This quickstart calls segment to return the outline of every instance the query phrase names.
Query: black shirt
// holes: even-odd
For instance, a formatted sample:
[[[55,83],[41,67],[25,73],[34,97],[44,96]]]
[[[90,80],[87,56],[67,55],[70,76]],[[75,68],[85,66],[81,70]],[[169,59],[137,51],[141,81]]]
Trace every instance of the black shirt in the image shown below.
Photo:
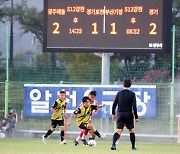
[[[135,93],[129,90],[125,89],[121,91],[117,93],[117,94],[113,103],[112,110],[112,114],[115,115],[115,111],[117,104],[118,106],[118,110],[116,111],[121,112],[132,112],[130,113],[134,112],[135,119],[138,119],[137,111],[136,102],[136,98]]]

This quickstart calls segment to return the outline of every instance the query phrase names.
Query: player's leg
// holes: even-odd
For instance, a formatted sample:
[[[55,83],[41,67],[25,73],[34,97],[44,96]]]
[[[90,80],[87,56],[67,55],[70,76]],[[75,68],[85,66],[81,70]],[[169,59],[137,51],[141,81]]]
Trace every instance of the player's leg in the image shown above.
[[[51,127],[50,128],[45,135],[42,136],[42,141],[45,145],[46,143],[46,139],[50,136],[52,132],[54,132],[57,125],[57,122],[55,120],[51,120]]]
[[[81,139],[85,139],[85,137],[88,133],[88,131],[87,130],[83,130],[82,133]]]
[[[92,136],[92,140],[93,139],[95,138],[93,134],[94,134],[100,138],[102,138],[100,133],[98,131],[92,124],[93,123],[88,123],[88,130],[89,128]]]
[[[60,136],[61,140],[60,144],[66,144],[66,140],[64,140],[64,120],[59,120],[58,124],[59,126]]]
[[[134,129],[134,118],[131,114],[128,119],[129,120],[126,125],[126,126],[129,131],[131,144],[132,144],[132,150],[137,150],[135,146],[135,133],[133,127]]]
[[[81,131],[81,132],[74,141],[74,144],[76,147],[79,143],[79,141],[81,138],[83,131]]]
[[[115,144],[117,146],[119,144],[120,136],[119,134],[119,137]],[[122,130],[123,132],[123,130],[126,125],[125,124]]]
[[[85,137],[88,133],[88,130],[86,129],[82,131],[80,135],[81,139],[81,140],[85,146],[86,144],[87,146],[87,142],[85,138]]]
[[[84,134],[84,132],[86,136],[89,130],[88,127],[88,123],[82,123],[79,125],[79,128],[83,129],[83,131],[81,133]],[[77,138],[74,140],[74,144],[76,147],[79,143],[78,140],[79,142],[79,138]],[[86,144],[87,146],[87,142],[85,138],[81,139],[81,140],[85,146]],[[80,135],[81,135],[82,134],[80,134]]]
[[[129,129],[130,139],[132,146],[132,150],[137,150],[137,148],[135,146],[135,133],[133,129],[131,129],[130,131]]]
[[[116,131],[113,136],[113,141],[112,145],[111,150],[116,150],[116,143],[119,138],[120,140],[120,136],[123,130],[124,129],[116,129]]]
[[[76,139],[76,141],[79,141],[82,137],[84,133],[84,130],[82,130]]]
[[[116,131],[113,136],[113,140],[111,150],[116,150],[116,143],[118,139],[119,139],[124,127],[124,125],[123,116],[121,115],[117,115],[119,116],[116,123]]]

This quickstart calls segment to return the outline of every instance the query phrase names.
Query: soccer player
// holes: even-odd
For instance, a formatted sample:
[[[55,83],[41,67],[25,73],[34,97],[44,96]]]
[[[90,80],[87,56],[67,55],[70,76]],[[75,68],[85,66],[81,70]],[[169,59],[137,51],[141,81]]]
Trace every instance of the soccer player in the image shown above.
[[[78,140],[79,142],[80,138],[84,145],[87,145],[87,142],[85,138],[85,137],[88,133],[88,132],[86,129],[82,131],[81,132],[79,135],[74,141],[75,146],[76,146],[79,144]],[[96,100],[96,91],[94,90],[89,92],[90,104],[93,105],[98,105],[98,102]],[[92,112],[92,114],[96,114],[98,110],[96,110]],[[91,121],[91,117],[89,121],[90,123]]]
[[[66,141],[64,139],[64,118],[67,118],[66,113],[66,103],[67,105],[65,93],[64,91],[60,91],[59,96],[59,97],[54,103],[51,108],[52,112],[53,112],[51,118],[51,127],[47,132],[46,134],[42,136],[42,141],[45,145],[46,143],[46,138],[47,140],[48,136],[50,136],[52,132],[54,132],[57,125],[59,125],[59,129],[61,132],[60,134],[61,140],[60,144],[66,144]]]
[[[129,131],[130,135],[130,139],[132,146],[132,150],[137,150],[135,146],[135,134],[133,129],[134,127],[134,117],[136,122],[138,121],[137,109],[136,104],[136,97],[134,92],[130,91],[130,86],[131,88],[132,81],[128,79],[125,79],[123,82],[123,87],[124,89],[122,91],[118,92],[113,103],[112,110],[112,120],[116,121],[117,128],[116,131],[113,136],[113,141],[112,145],[111,150],[116,150],[116,142],[120,136],[125,125]],[[117,120],[115,110],[117,105],[118,105],[118,108],[117,113],[118,111]]]
[[[94,111],[92,110],[99,110],[97,109],[101,108],[105,106],[105,104],[101,105],[91,105],[90,102],[90,98],[88,97],[83,97],[82,102],[83,102],[82,105],[79,106],[77,110],[74,111],[71,115],[67,124],[68,127],[70,125],[72,120],[75,115],[77,115],[77,119],[76,123],[79,128],[85,130],[86,130],[91,133],[91,138],[89,139],[95,139],[95,136],[99,136],[97,137],[101,138],[101,135],[100,134],[95,128],[89,120],[90,120],[92,112]]]

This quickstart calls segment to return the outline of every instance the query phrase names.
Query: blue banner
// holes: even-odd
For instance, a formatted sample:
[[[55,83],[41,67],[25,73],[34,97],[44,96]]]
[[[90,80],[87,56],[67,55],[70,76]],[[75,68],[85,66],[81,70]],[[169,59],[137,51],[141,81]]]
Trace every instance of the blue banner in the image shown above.
[[[98,113],[93,117],[111,117],[112,107],[112,106],[116,93],[124,88],[122,86],[112,85],[105,86],[101,85],[81,85],[47,84],[25,84],[24,87],[24,116],[43,116],[50,117],[52,113],[51,111],[51,107],[54,102],[58,97],[58,95],[59,91],[64,90],[66,91],[67,109],[67,113],[70,115],[80,104],[83,96],[88,96],[89,92],[92,90],[96,90],[97,94],[96,100],[98,101],[98,104],[106,104],[106,106],[98,111]],[[156,106],[157,102],[156,95],[156,86],[154,85],[134,85],[131,87],[131,91],[135,92],[136,96],[137,105],[139,118],[155,118],[156,116]]]

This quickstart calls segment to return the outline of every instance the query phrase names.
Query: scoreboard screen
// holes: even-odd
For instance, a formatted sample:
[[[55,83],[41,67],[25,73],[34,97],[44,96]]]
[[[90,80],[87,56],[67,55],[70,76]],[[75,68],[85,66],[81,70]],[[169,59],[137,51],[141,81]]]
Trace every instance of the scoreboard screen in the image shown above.
[[[171,51],[171,20],[172,4],[171,0],[44,0],[44,30],[43,45],[44,51],[51,52],[110,52],[133,51],[154,52]]]

